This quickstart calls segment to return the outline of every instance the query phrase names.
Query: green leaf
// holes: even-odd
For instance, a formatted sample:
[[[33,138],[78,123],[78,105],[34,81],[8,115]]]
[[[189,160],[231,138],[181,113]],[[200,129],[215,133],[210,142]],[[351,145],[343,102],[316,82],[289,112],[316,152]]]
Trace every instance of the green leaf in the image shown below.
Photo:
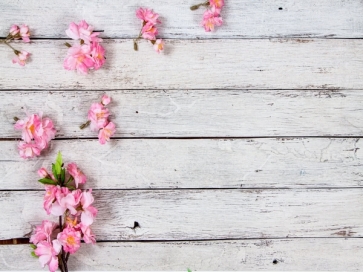
[[[71,185],[69,185],[65,186],[71,190],[75,190],[76,188],[75,187]]]
[[[187,269],[188,272],[192,272],[192,270],[188,268]]]
[[[61,171],[61,183],[62,185],[65,181],[65,168],[62,168]]]
[[[52,172],[55,179],[58,180],[57,174],[55,168],[55,164],[52,163]]]
[[[36,245],[32,244],[30,244],[30,246],[32,249],[36,249],[38,247]]]
[[[43,184],[53,185],[57,185],[57,182],[53,180],[46,178],[45,178],[38,180],[38,181]]]
[[[40,258],[34,253],[36,252],[32,251],[31,254],[33,257],[38,258]]]
[[[56,176],[57,178],[60,174],[61,176],[61,171],[63,162],[62,161],[62,156],[60,152],[59,151],[56,159],[55,168]]]

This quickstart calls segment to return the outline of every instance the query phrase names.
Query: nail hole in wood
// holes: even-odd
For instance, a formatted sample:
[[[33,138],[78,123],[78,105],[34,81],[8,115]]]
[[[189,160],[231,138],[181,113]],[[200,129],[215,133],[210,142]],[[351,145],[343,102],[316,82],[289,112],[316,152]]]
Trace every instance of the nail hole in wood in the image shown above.
[[[141,227],[137,221],[134,221],[134,226],[130,228],[132,229],[133,229],[133,230],[137,228],[141,228]]]
[[[281,7],[279,7],[279,10],[283,10],[283,8]]]
[[[138,113],[138,111],[135,112]]]
[[[275,264],[279,263],[278,262],[275,258],[272,263]]]

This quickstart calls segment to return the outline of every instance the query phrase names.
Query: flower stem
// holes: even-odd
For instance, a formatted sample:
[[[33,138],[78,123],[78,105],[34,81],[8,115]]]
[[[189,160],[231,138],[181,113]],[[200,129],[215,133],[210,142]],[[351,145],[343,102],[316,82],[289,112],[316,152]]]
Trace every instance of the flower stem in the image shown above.
[[[208,1],[195,5],[191,6],[190,9],[192,10],[196,10],[200,7],[203,6],[207,6],[205,7],[209,6],[209,1]]]
[[[88,120],[88,121],[80,126],[80,129],[83,129],[89,126],[90,124],[90,120]]]
[[[20,120],[18,117],[13,117],[14,121],[16,122]]]

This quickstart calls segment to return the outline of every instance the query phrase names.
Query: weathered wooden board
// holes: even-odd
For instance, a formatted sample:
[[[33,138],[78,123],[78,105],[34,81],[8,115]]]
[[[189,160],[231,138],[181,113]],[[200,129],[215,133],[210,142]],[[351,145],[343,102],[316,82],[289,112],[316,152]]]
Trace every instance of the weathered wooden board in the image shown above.
[[[331,139],[308,138],[304,139],[283,139],[201,139],[197,140],[157,139],[136,139],[114,140],[109,144],[102,146],[95,140],[74,140],[52,141],[50,151],[46,152],[39,158],[32,160],[23,160],[18,154],[16,148],[16,141],[0,141],[0,190],[43,189],[43,185],[37,182],[39,178],[36,172],[41,166],[49,169],[56,157],[57,151],[62,151],[65,163],[76,162],[88,177],[87,188],[110,189],[189,188],[314,188],[361,187],[363,183],[362,156],[363,142],[353,138]]]
[[[178,2],[163,0],[139,0],[123,1],[121,6],[118,1],[107,0],[91,1],[60,1],[55,3],[44,0],[30,1],[21,1],[3,0],[0,2],[2,13],[0,20],[1,31],[0,35],[4,36],[12,23],[27,23],[31,28],[33,37],[50,38],[66,38],[65,32],[70,22],[85,19],[99,30],[104,30],[103,36],[114,38],[133,38],[139,34],[140,22],[135,15],[136,9],[141,6],[152,8],[160,14],[163,23],[160,27],[160,35],[165,38],[230,38],[251,37],[255,38],[270,37],[320,37],[361,38],[363,34],[363,21],[362,17],[363,7],[360,1],[348,0],[322,0],[318,1],[312,0],[300,1],[296,0],[264,1],[243,0],[237,1],[226,1],[226,5],[222,12],[222,16],[225,24],[213,33],[206,33],[200,25],[204,9],[193,12],[188,8],[192,5],[204,2],[203,0],[183,0]]]
[[[117,190],[94,191],[95,197],[95,206],[100,210],[93,228],[98,240],[190,240],[213,239],[250,238],[327,237],[363,237],[363,222],[361,218],[363,211],[363,190],[359,189],[271,190],[250,189],[241,190],[140,190],[128,191]],[[48,218],[42,208],[43,191],[1,191],[0,196],[0,205],[2,212],[0,226],[0,239],[18,238],[23,237],[32,230],[32,225]],[[142,226],[134,230],[130,228],[134,225],[135,220]]]
[[[85,76],[79,75],[75,72],[63,69],[63,61],[66,55],[67,49],[63,41],[51,40],[37,41],[31,44],[18,44],[17,48],[25,49],[32,53],[31,62],[24,67],[17,66],[11,63],[13,52],[4,46],[0,46],[0,76],[0,89],[82,89],[86,90],[133,89],[275,89],[363,89],[363,76],[361,72],[363,68],[363,40],[295,39],[282,39],[262,40],[258,39],[238,40],[233,39],[227,40],[209,40],[167,40],[165,54],[161,55],[157,54],[147,42],[141,42],[139,52],[133,51],[132,40],[109,40],[104,43],[107,53],[107,61],[104,67]]]
[[[165,91],[139,90],[107,91],[113,99],[110,108],[112,119],[116,124],[117,128],[116,137],[229,137],[314,136],[362,136],[363,121],[362,114],[363,94],[361,90],[351,91],[296,91],[288,90],[284,91],[272,90],[251,91],[233,90],[173,90]],[[0,138],[20,138],[20,132],[13,129],[14,115],[22,119],[26,116],[25,111],[32,113],[43,111],[44,115],[53,119],[58,130],[57,137],[69,138],[74,137],[97,137],[97,133],[93,132],[88,128],[83,130],[79,129],[80,125],[86,121],[88,111],[92,103],[98,102],[104,92],[62,91],[58,92],[38,91],[0,91]]]
[[[349,238],[345,239],[296,239],[272,240],[268,239],[256,240],[182,242],[120,243],[98,243],[94,246],[82,244],[81,249],[69,258],[69,267],[72,271],[79,270],[104,270],[111,271],[116,270],[128,271],[132,270],[143,271],[165,271],[186,271],[189,267],[192,271],[231,270],[243,271],[250,270],[266,270],[270,271],[277,270],[311,270],[315,271],[328,270],[338,270],[343,271],[360,270],[363,266],[363,247],[360,239]],[[19,245],[15,246],[0,246],[0,270],[39,270],[39,261],[29,255],[30,249],[29,245]]]

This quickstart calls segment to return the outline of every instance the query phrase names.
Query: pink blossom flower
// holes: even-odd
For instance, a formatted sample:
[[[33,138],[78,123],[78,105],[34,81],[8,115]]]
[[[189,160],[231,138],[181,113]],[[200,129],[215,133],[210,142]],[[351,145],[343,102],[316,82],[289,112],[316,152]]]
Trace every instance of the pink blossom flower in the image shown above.
[[[146,23],[150,23],[149,22],[154,25],[161,22],[158,20],[159,14],[155,13],[152,10],[145,8],[146,9],[140,8],[136,11],[136,16],[140,19],[146,22]]]
[[[142,36],[144,39],[151,40],[155,40],[158,33],[158,31],[154,24],[151,23],[151,22],[147,22],[143,27],[141,31],[142,32]]]
[[[22,138],[25,142],[30,143],[33,139],[39,135],[39,131],[42,127],[41,117],[40,116],[36,114],[32,114],[23,120],[19,120],[15,123],[14,128],[18,130],[22,130]]]
[[[18,52],[15,57],[14,57],[12,61],[13,63],[17,63],[22,66],[25,66],[26,62],[26,61],[28,58],[30,54],[29,52],[22,50],[24,51],[16,51]]]
[[[93,57],[94,64],[93,68],[96,70],[100,68],[104,65],[105,61],[105,50],[98,42],[94,42],[91,46],[91,53],[92,59]]]
[[[47,147],[50,141],[50,140],[55,138],[56,130],[54,127],[54,125],[51,119],[47,118],[43,118],[45,119],[42,119],[40,128],[34,136],[35,141],[39,148],[44,149]]]
[[[73,215],[77,214],[77,210],[76,209],[81,200],[82,194],[81,190],[77,189],[78,190],[73,190],[72,192],[68,191],[65,195],[63,195],[61,199],[57,199],[59,203],[61,208],[63,208],[63,213],[68,209],[71,214]]]
[[[93,103],[91,106],[90,110],[88,112],[88,120],[92,121],[91,122],[91,129],[95,131],[99,130],[101,128],[105,127],[108,122],[109,112],[109,110],[100,103]]]
[[[40,155],[41,150],[40,150],[36,144],[32,142],[28,143],[24,142],[20,142],[18,145],[18,148],[20,156],[25,159],[32,158]]]
[[[104,105],[108,105],[111,101],[111,98],[105,94],[106,95],[103,95],[101,99],[101,103]]]
[[[110,138],[112,136],[113,136],[116,130],[115,128],[115,124],[113,122],[109,122],[105,127],[99,130],[99,136],[98,134],[99,141],[101,144],[105,144],[107,140],[108,142]]]
[[[76,252],[80,247],[81,238],[81,234],[79,231],[75,231],[75,229],[70,227],[68,227],[58,234],[57,239],[61,244],[63,247],[65,252],[68,252],[72,254]]]
[[[224,0],[209,0],[209,2],[210,6],[215,8],[217,9],[221,9],[224,5]]]
[[[94,244],[96,243],[95,236],[92,232],[90,227],[88,226],[90,225],[85,225],[81,223],[77,226],[81,229],[83,235],[82,237],[85,243],[90,243]]]
[[[47,185],[45,186],[46,192],[43,199],[43,206],[48,215],[51,214],[51,210],[52,206],[56,199],[57,195],[59,195],[61,191],[61,186]]]
[[[20,29],[19,26],[18,26],[14,24],[15,25],[12,25],[10,29],[9,34],[14,37],[15,36],[19,33]]]
[[[102,40],[103,39],[96,37],[101,33],[97,32],[93,32],[93,26],[88,25],[88,23],[84,20],[82,20],[78,25],[73,22],[68,26],[70,27],[66,30],[66,34],[71,38],[76,40],[81,39],[87,44],[91,42],[101,42]]]
[[[76,188],[78,188],[78,184],[83,184],[85,183],[87,178],[86,177],[83,172],[79,169],[75,163],[71,163],[67,165],[67,170],[72,177],[73,177],[75,182]]]
[[[50,243],[50,237],[54,229],[58,226],[56,223],[45,220],[43,220],[42,223],[42,225],[36,227],[35,233],[30,237],[30,242],[34,244],[37,244],[42,241],[48,241],[46,242]]]
[[[49,172],[48,174],[47,170],[43,167],[39,169],[38,172],[37,172],[40,177],[43,178],[49,177]]]
[[[52,272],[56,271],[58,268],[58,256],[57,256],[61,250],[61,245],[59,241],[58,240],[54,240],[53,239],[52,244],[48,242],[44,241],[39,242],[36,249],[34,251],[37,256],[39,256],[39,262],[41,263],[42,267],[45,267],[45,265],[49,265],[49,270]]]
[[[69,47],[66,59],[64,60],[63,67],[67,70],[77,70],[78,73],[83,74],[87,74],[89,69],[93,68],[94,64],[94,61],[90,54],[91,54],[91,50],[90,46],[85,44],[83,45],[79,45],[75,44],[70,49]]]
[[[222,25],[223,20],[222,19],[219,15],[218,11],[214,9],[209,9],[211,10],[206,10],[204,14],[203,19],[202,25],[204,26],[206,32],[208,32],[213,31],[215,26],[219,26]]]
[[[20,28],[20,35],[22,38],[24,42],[30,42],[29,36],[30,37],[29,29],[27,25],[22,25]]]
[[[96,208],[90,205],[94,202],[94,199],[92,195],[92,189],[88,190],[90,191],[86,191],[82,193],[81,204],[82,209],[81,220],[82,224],[88,226],[92,224],[95,217],[96,217],[97,213],[98,212]]]
[[[154,44],[153,46],[154,50],[158,53],[162,52],[164,49],[164,41],[161,39],[157,39]]]

